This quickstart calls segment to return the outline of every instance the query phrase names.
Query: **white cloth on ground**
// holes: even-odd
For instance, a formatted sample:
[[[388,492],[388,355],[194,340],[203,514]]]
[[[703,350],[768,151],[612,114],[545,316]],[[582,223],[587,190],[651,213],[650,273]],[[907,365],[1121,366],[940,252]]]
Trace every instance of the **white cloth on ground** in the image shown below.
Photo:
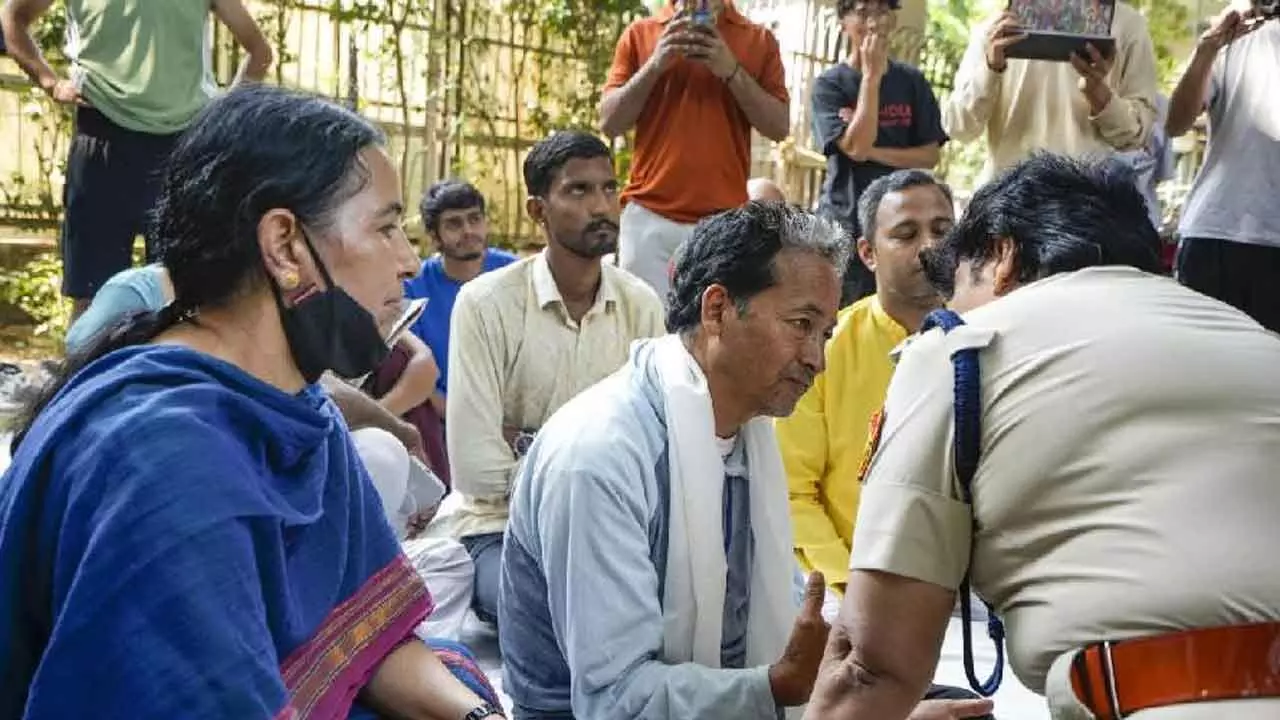
[[[373,427],[351,432],[353,442],[381,499],[389,521],[405,552],[430,591],[435,607],[434,612],[417,628],[420,636],[457,640],[467,617],[473,590],[474,566],[464,546],[452,538],[428,537],[406,540],[408,521],[412,515],[439,502],[444,487],[438,477],[410,455],[402,443],[388,432]]]

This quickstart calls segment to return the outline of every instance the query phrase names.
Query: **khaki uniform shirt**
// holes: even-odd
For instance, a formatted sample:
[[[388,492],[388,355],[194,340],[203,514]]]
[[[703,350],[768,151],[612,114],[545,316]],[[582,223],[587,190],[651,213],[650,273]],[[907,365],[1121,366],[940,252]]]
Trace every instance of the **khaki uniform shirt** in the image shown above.
[[[1057,656],[1093,643],[1184,629],[1280,619],[1280,350],[1280,339],[1237,310],[1162,278],[1127,268],[1108,267],[1063,274],[1029,285],[966,315],[967,325],[946,336],[936,330],[921,336],[904,350],[887,395],[882,441],[871,465],[855,527],[851,568],[884,571],[955,589],[971,565],[973,588],[1005,618],[1011,666],[1027,688],[1044,693],[1046,673]],[[972,536],[970,508],[961,501],[953,466],[953,369],[949,350],[965,345],[982,347],[982,455],[973,484],[974,511],[981,528]]]
[[[468,281],[458,295],[451,321],[447,416],[447,443],[453,482],[459,498],[450,504],[450,517],[441,519],[455,537],[502,532],[506,525],[510,487],[519,461],[503,436],[503,426],[536,431],[562,404],[624,365],[632,341],[664,334],[663,306],[656,293],[639,279],[615,267],[602,264],[602,278],[595,305],[576,324],[569,316],[543,253]]]

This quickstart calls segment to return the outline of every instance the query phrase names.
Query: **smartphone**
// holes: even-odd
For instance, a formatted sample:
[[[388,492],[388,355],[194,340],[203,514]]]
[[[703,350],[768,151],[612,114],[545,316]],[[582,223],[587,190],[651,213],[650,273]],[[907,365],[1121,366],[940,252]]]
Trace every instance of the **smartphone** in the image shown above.
[[[393,347],[408,329],[420,318],[424,311],[428,299],[412,299],[407,302],[404,310],[385,339],[388,347]]]
[[[707,0],[697,0],[696,6],[691,15],[691,20],[694,25],[709,27],[714,24],[714,17],[708,5]]]

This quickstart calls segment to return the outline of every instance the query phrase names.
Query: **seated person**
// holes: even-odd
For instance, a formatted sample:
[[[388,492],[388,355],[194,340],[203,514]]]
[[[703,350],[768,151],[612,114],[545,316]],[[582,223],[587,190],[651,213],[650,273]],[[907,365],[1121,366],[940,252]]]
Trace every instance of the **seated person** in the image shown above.
[[[444,417],[448,378],[449,339],[452,313],[457,296],[463,285],[480,275],[509,265],[518,259],[515,255],[505,250],[489,247],[485,197],[474,185],[459,179],[446,179],[434,184],[425,191],[419,205],[422,225],[437,251],[422,262],[420,272],[405,284],[405,296],[412,299],[427,299],[427,304],[422,315],[412,326],[413,333],[430,347],[439,369],[432,405],[440,421]]]
[[[855,529],[846,595],[809,713],[814,720],[900,720],[909,714],[912,696],[932,677],[957,595],[970,585],[1008,624],[1009,665],[1026,687],[1045,696],[1055,719],[1269,720],[1280,716],[1276,647],[1280,632],[1280,573],[1277,469],[1280,465],[1280,339],[1241,311],[1161,276],[1160,241],[1130,170],[1109,159],[1085,162],[1037,152],[976,192],[955,229],[921,258],[950,310],[936,312],[901,354],[886,397],[883,439],[869,467]]]
[[[501,715],[487,682],[470,661],[450,670],[427,644],[414,639],[415,627],[432,612],[432,597],[402,552],[340,414],[316,382],[326,370],[348,378],[370,373],[387,352],[383,336],[401,312],[402,281],[416,271],[416,258],[400,228],[399,181],[376,126],[330,101],[256,84],[228,92],[204,109],[176,145],[163,175],[155,225],[174,296],[162,309],[133,315],[71,358],[62,374],[33,402],[15,436],[14,461],[0,482],[0,647],[6,648],[0,717],[258,718],[492,717]]]
[[[361,386],[369,396],[377,399],[380,405],[415,428],[422,440],[421,453],[427,463],[448,489],[450,476],[442,424],[436,402],[438,377],[442,374],[433,351],[419,338],[411,333],[406,333],[394,342],[389,355]]]
[[[367,384],[380,395],[379,401],[329,372],[319,379],[352,431],[353,442],[390,512],[397,512],[420,496],[434,497],[430,504],[417,503],[404,517],[388,516],[411,561],[431,588],[437,609],[423,627],[433,640],[459,637],[472,599],[473,565],[465,549],[454,539],[420,537],[436,513],[440,499],[431,486],[440,482],[447,493],[448,479],[442,436],[421,435],[421,424],[400,419],[400,414],[412,418],[429,408],[437,372],[431,351],[420,340],[407,333],[396,341],[389,355],[369,377]],[[86,312],[69,329],[66,342],[69,355],[85,351],[94,340],[134,313],[158,311],[173,300],[174,289],[163,264],[156,263],[119,272],[103,285]],[[391,500],[381,489],[405,485],[407,471],[390,471],[394,479],[383,479],[380,469],[410,464],[410,456],[427,464],[428,472],[408,495],[402,490]],[[400,458],[388,459],[376,468],[368,463],[369,452],[378,452],[384,460],[390,450],[382,451],[385,433],[401,442]]]
[[[438,476],[442,468],[447,475],[448,466],[431,462],[422,437],[415,426],[397,418],[406,406],[412,407],[413,401],[424,402],[421,386],[430,387],[439,373],[429,349],[406,336],[392,350],[392,357],[380,364],[378,375],[383,375],[383,367],[390,365],[398,350],[405,355],[396,382],[382,392],[386,395],[381,403],[372,402],[369,396],[328,372],[320,380],[353,431],[368,427],[377,427],[399,438],[411,454],[420,456]],[[115,329],[121,321],[136,313],[157,312],[172,302],[174,295],[173,285],[163,264],[155,263],[122,271],[108,280],[95,296],[86,311],[69,328],[65,339],[67,354],[73,356],[84,352],[102,335]]]
[[[810,576],[799,615],[791,593],[792,541],[787,511],[786,480],[770,418],[787,415],[823,367],[823,345],[835,322],[848,246],[843,230],[812,214],[775,203],[752,203],[699,222],[678,260],[667,319],[671,335],[634,344],[625,368],[565,404],[535,439],[514,485],[502,570],[500,620],[505,679],[518,718],[775,720],[783,709],[807,702],[828,632],[820,613],[824,591],[821,573]],[[953,718],[986,714],[991,704],[981,699],[922,703]]]
[[[876,292],[840,312],[836,328],[825,349],[826,367],[789,416],[777,420],[776,430],[790,489],[791,518],[797,558],[805,571],[820,570],[836,595],[843,593],[861,484],[860,471],[867,459],[869,428],[881,408],[893,372],[892,351],[921,327],[927,313],[940,306],[939,295],[924,277],[918,256],[920,251],[941,239],[954,223],[954,210],[949,189],[924,170],[899,170],[873,181],[861,194],[859,226],[867,233],[856,242],[860,261],[874,273]],[[832,604],[828,616],[838,609]]]
[[[652,289],[637,278],[600,260],[616,246],[620,208],[611,152],[598,137],[580,132],[559,132],[533,146],[524,163],[528,212],[544,233],[547,248],[539,254],[472,280],[459,294],[452,321],[447,440],[456,493],[447,500],[438,522],[467,546],[475,563],[474,611],[489,623],[497,622],[498,572],[512,479],[531,442],[545,420],[571,397],[617,370],[624,363],[632,341],[662,333],[662,304]]]

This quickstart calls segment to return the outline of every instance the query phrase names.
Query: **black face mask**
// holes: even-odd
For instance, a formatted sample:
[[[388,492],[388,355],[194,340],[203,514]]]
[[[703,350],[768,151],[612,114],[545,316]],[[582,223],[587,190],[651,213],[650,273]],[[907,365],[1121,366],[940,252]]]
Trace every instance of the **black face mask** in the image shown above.
[[[279,289],[273,281],[273,289],[287,341],[295,363],[308,384],[315,383],[325,371],[331,371],[345,379],[358,378],[375,370],[390,352],[373,316],[340,287],[336,286],[305,232],[303,238],[326,286],[323,290],[310,294],[292,307],[286,307]]]

